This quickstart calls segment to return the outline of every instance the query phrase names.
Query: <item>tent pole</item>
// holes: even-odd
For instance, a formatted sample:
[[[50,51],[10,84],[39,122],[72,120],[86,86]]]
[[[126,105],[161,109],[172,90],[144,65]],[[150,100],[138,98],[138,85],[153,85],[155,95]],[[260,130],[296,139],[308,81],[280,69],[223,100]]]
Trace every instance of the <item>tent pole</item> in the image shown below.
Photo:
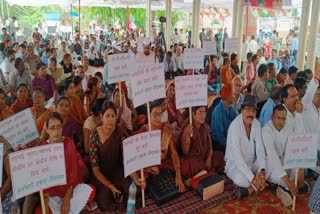
[[[72,38],[73,36],[73,29],[74,31],[73,26],[73,14],[72,16],[73,11],[72,6],[72,1],[70,5],[71,13],[71,28],[72,26],[71,33]]]
[[[6,2],[7,9],[7,13],[9,19],[10,18],[10,14],[8,2]]]
[[[79,36],[79,38],[81,33],[80,26],[81,26],[80,23],[80,14],[81,16],[80,11],[80,0],[78,2],[78,24]]]

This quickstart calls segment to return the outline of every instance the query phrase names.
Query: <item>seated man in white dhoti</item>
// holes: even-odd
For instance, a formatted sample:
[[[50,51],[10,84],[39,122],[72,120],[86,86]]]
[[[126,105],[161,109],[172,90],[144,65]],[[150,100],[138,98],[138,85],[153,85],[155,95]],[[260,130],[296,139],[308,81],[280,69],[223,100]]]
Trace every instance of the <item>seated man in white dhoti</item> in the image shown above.
[[[278,185],[276,192],[278,197],[279,197],[285,206],[290,206],[292,203],[292,196],[296,196],[298,189],[294,183],[295,169],[285,170],[283,166],[284,159],[286,146],[288,138],[290,132],[284,128],[286,123],[287,117],[287,112],[286,108],[282,105],[276,105],[273,110],[272,120],[268,121],[262,129],[262,136],[263,142],[265,146],[267,155],[267,165],[266,172],[267,180],[272,183]],[[298,181],[298,187],[303,187],[304,183],[303,174]]]
[[[265,177],[265,172],[266,160],[265,151],[261,136],[261,130],[259,121],[255,119],[256,115],[256,109],[257,107],[255,97],[250,95],[244,97],[244,101],[241,107],[241,112],[231,124],[228,131],[225,159],[226,163],[225,170],[227,175],[238,187],[238,199],[242,199],[249,196],[255,192],[264,190],[266,186]]]

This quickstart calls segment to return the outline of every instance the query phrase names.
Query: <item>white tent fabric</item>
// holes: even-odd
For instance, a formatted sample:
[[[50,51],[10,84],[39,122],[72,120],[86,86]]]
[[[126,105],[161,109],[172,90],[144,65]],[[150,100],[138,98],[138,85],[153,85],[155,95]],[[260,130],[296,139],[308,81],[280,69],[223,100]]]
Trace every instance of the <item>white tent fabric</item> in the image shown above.
[[[90,6],[88,7],[95,6],[116,8],[125,8],[128,6],[131,8],[146,8],[146,0],[80,0],[81,5],[82,6]],[[32,6],[37,7],[51,5],[59,5],[63,6],[72,4],[78,6],[79,0],[7,0],[9,5]],[[232,9],[233,4],[233,0],[201,0],[201,8],[206,9],[210,7],[214,7],[227,9]],[[176,10],[190,12],[192,11],[192,0],[173,0],[173,7],[172,5],[173,10]],[[152,10],[165,10],[165,0],[152,0]],[[302,0],[285,0],[291,3],[291,7],[301,8],[302,4]],[[237,0],[235,1],[241,1]]]

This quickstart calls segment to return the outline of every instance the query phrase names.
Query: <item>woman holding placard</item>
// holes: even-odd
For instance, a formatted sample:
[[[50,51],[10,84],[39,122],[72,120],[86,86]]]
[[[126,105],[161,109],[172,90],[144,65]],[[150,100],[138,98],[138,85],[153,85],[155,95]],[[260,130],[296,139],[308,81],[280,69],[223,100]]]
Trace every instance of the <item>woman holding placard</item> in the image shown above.
[[[192,107],[192,124],[190,124],[189,120],[185,121],[185,125],[183,128],[182,133],[180,137],[180,143],[179,147],[181,151],[183,160],[187,160],[189,167],[189,171],[182,171],[182,176],[185,176],[187,178],[191,178],[201,171],[210,171],[212,167],[211,165],[213,152],[212,147],[210,136],[210,130],[209,126],[205,123],[206,111],[206,107],[202,106]]]
[[[66,168],[66,179],[67,183],[64,185],[57,186],[44,190],[45,200],[46,214],[49,210],[54,214],[80,213],[86,205],[87,202],[93,199],[95,193],[95,189],[91,186],[85,184],[81,184],[81,179],[79,176],[79,167],[77,159],[77,155],[75,147],[73,140],[62,135],[63,131],[63,118],[59,113],[55,112],[50,112],[46,120],[46,128],[49,135],[49,139],[41,144],[44,145],[54,143],[64,143],[64,152]]]
[[[89,152],[92,169],[94,175],[94,179],[93,183],[97,189],[96,200],[101,210],[110,212],[117,211],[124,212],[126,209],[126,203],[129,195],[128,191],[131,183],[131,179],[135,180],[137,185],[141,186],[141,183],[137,173],[134,173],[125,179],[124,174],[122,140],[124,140],[124,134],[121,129],[117,125],[117,109],[114,103],[110,102],[105,102],[102,107],[102,125],[93,130],[90,137],[90,148]],[[137,201],[136,204],[138,206],[142,204]],[[138,193],[142,191],[137,191]]]
[[[33,103],[30,94],[29,87],[24,83],[20,83],[17,87],[17,98],[11,106],[11,110],[15,113],[17,113],[26,109],[32,107]]]

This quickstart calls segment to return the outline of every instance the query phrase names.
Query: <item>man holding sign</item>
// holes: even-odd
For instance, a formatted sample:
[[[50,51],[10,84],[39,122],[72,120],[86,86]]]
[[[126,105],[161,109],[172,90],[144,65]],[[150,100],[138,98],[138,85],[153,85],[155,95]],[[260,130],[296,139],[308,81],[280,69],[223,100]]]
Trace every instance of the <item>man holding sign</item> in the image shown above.
[[[272,183],[278,185],[277,191],[277,195],[281,200],[285,207],[292,205],[292,199],[291,195],[296,195],[298,191],[294,183],[294,170],[285,170],[283,164],[284,160],[285,150],[288,138],[288,130],[284,129],[287,117],[287,112],[286,108],[282,105],[278,105],[274,107],[273,112],[272,119],[263,127],[262,132],[262,136],[264,144],[266,149],[267,157],[267,166],[266,170],[267,180]],[[301,176],[302,182],[303,187],[303,176]]]

